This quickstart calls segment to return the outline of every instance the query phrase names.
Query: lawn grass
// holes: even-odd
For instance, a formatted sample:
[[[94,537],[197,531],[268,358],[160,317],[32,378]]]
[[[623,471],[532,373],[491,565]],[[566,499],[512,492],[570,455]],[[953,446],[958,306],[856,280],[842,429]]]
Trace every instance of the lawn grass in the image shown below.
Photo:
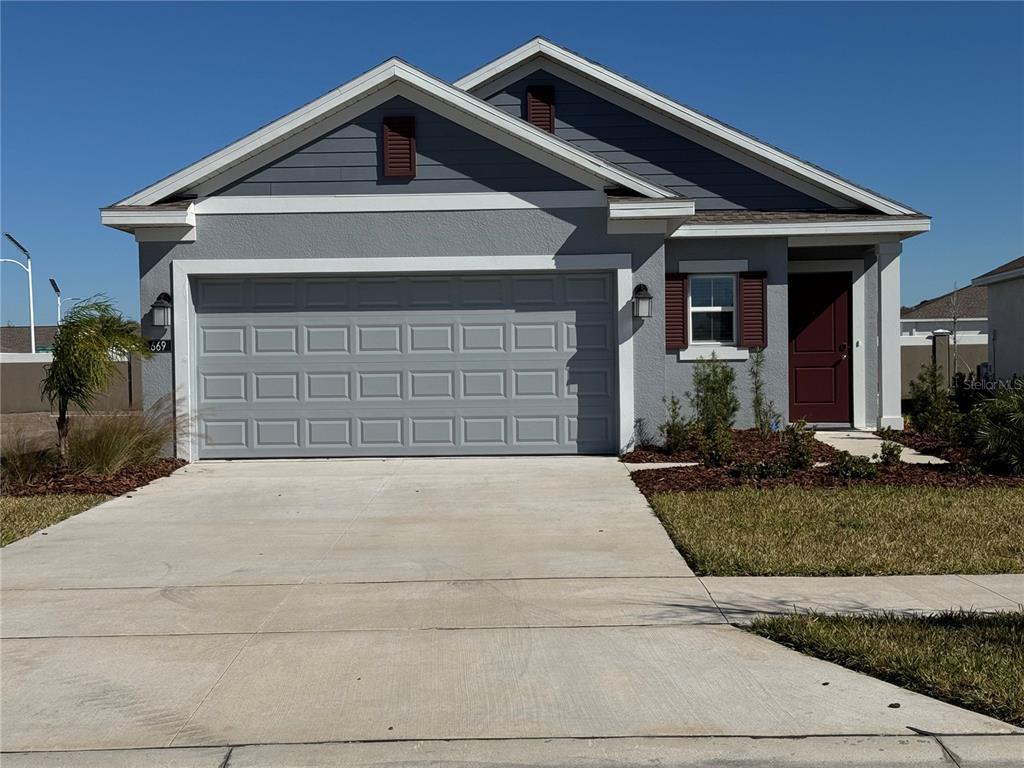
[[[925,617],[865,616],[832,616],[800,614],[759,618],[750,626],[753,632],[808,654],[885,680],[913,691],[931,696],[1024,727],[1024,611],[1011,613],[991,614],[948,612]]]
[[[652,506],[679,550],[699,575],[833,576],[962,573],[1024,573],[1024,490],[1009,488],[963,489],[920,487],[861,486],[835,489],[809,489],[791,486],[773,489],[742,488],[720,491],[658,494],[652,498]]]
[[[64,494],[45,495],[20,497],[0,497],[0,546],[5,546],[40,530],[86,510],[106,500],[108,497],[100,495]]]

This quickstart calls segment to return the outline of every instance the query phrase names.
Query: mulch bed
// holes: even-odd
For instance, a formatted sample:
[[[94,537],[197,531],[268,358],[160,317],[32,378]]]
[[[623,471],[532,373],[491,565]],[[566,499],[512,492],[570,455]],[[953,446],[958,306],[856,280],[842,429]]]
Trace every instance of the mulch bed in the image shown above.
[[[156,479],[167,476],[186,464],[183,460],[172,458],[162,458],[138,467],[128,468],[109,476],[95,476],[67,473],[56,470],[45,477],[30,483],[4,485],[3,494],[11,496],[31,496],[61,493],[84,494],[96,494],[112,496],[118,496],[136,489]]]
[[[954,488],[995,488],[1004,487],[1024,489],[1024,477],[1014,477],[986,474],[970,475],[959,472],[951,465],[932,465],[903,464],[892,467],[877,465],[878,472],[875,478],[849,481],[831,475],[827,466],[795,471],[788,477],[755,480],[736,476],[728,469],[702,466],[643,470],[632,473],[631,477],[643,494],[648,497],[659,493],[722,490],[741,487],[752,487],[768,489],[786,486],[798,486],[808,488],[835,488],[856,485],[900,486],[924,486]]]
[[[733,451],[737,460],[754,463],[760,462],[771,463],[784,460],[786,456],[780,433],[765,439],[755,429],[733,430]],[[669,453],[659,446],[641,446],[633,451],[623,455],[620,460],[629,463],[679,462],[694,462],[700,460],[695,451],[691,450],[674,453]],[[813,461],[830,462],[838,452],[834,448],[818,441],[813,442]]]
[[[941,458],[952,463],[972,463],[977,460],[973,451],[958,444],[938,436],[922,434],[908,428],[893,434],[875,432],[878,436],[895,442],[924,454]]]

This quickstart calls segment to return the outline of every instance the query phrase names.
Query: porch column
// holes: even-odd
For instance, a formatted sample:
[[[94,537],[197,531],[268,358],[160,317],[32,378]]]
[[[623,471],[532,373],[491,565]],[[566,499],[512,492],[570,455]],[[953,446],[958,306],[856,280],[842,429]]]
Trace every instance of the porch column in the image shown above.
[[[901,299],[900,294],[900,256],[903,244],[896,242],[876,244],[876,252],[879,282],[878,301],[878,319],[879,349],[878,371],[879,427],[902,429],[901,391],[900,318]]]

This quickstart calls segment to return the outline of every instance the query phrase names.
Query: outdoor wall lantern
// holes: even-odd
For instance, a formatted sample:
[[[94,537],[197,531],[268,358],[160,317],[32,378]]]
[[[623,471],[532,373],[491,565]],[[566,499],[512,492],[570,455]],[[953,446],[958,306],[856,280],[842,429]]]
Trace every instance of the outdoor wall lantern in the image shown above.
[[[645,284],[639,284],[634,289],[632,302],[633,304],[633,318],[648,318],[652,316],[652,302],[653,298]]]
[[[153,327],[168,328],[171,324],[171,314],[172,306],[170,294],[162,292],[151,306],[152,320]]]

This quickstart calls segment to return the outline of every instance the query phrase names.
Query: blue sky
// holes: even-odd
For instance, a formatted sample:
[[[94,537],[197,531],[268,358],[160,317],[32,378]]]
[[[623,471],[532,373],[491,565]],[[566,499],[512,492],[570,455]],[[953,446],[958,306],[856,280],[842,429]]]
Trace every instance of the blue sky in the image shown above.
[[[0,219],[35,255],[37,323],[53,323],[55,310],[46,277],[56,276],[68,298],[106,293],[131,317],[138,317],[136,246],[131,236],[99,225],[98,209],[207,154],[396,54],[446,80],[456,78],[539,33],[730,124],[934,216],[933,232],[906,242],[903,263],[903,299],[907,304],[944,291],[1024,252],[1024,3],[503,4],[179,3],[2,3],[2,165]],[[11,265],[3,265],[0,321],[27,322],[24,274]],[[5,241],[3,257],[19,255]]]

